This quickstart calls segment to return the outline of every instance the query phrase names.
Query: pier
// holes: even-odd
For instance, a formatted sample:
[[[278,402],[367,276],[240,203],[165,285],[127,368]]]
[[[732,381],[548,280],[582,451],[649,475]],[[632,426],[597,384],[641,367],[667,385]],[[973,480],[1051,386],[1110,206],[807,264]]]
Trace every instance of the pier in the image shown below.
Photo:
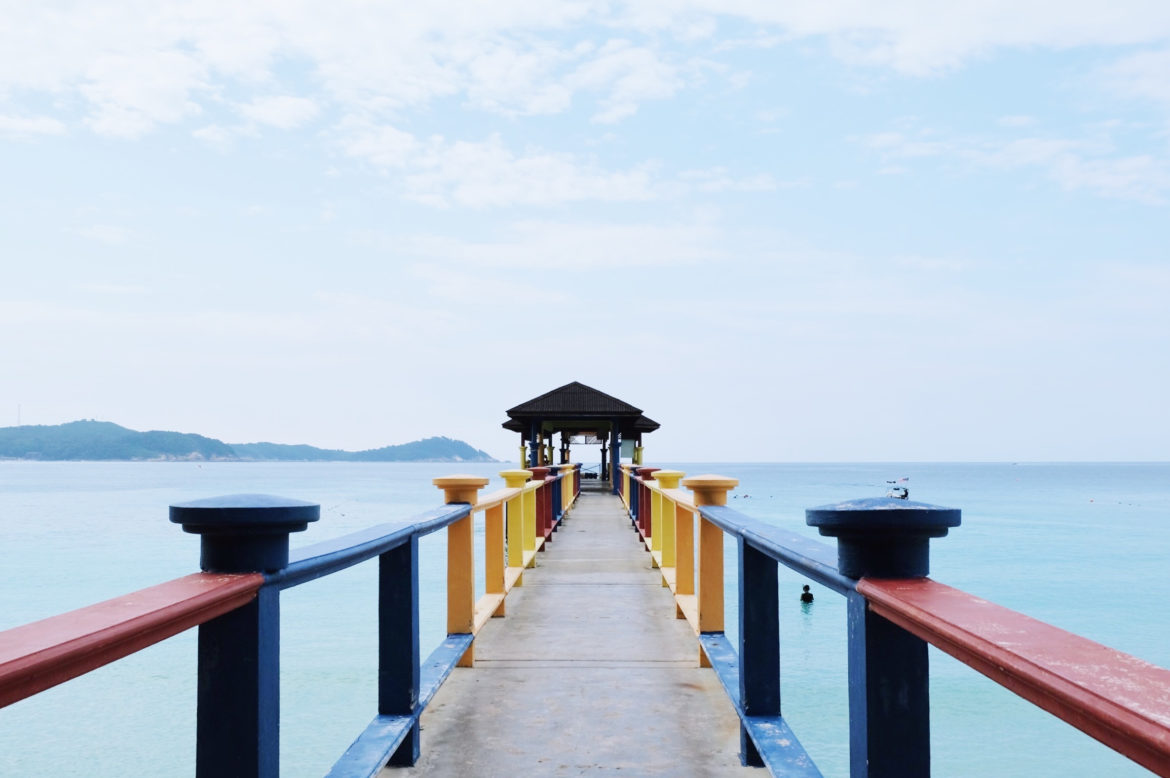
[[[491,620],[477,636],[475,668],[456,668],[421,719],[425,747],[415,768],[383,771],[383,778],[405,775],[576,775],[598,771],[623,771],[631,775],[758,775],[758,771],[739,765],[739,719],[714,674],[698,666],[695,637],[686,621],[674,618],[674,602],[635,535],[620,499],[594,489],[583,493],[535,568],[526,572],[524,585],[509,594],[507,618]],[[533,722],[534,728],[504,723]]]
[[[794,534],[727,506],[735,474],[692,474],[644,465],[640,435],[658,427],[637,408],[574,383],[513,409],[506,427],[522,433],[524,466],[500,471],[505,487],[486,493],[487,477],[457,474],[434,477],[437,506],[426,513],[291,550],[289,537],[322,517],[318,503],[266,495],[230,495],[170,505],[170,520],[200,538],[199,573],[0,633],[0,706],[14,703],[192,628],[198,628],[196,773],[199,778],[276,778],[280,773],[280,593],[359,564],[378,565],[376,711],[327,774],[336,778],[409,775],[562,775],[619,770],[631,775],[735,775],[761,772],[792,778],[821,776],[782,709],[777,569],[783,564],[847,600],[848,743],[851,778],[925,778],[930,775],[930,644],[1156,774],[1170,777],[1170,672],[930,579],[930,548],[962,523],[960,510],[892,498],[862,498],[809,507],[804,520],[829,542]],[[419,623],[419,538],[439,531],[446,534],[446,636],[437,646],[421,646]],[[595,479],[570,457],[573,439],[605,443]],[[724,620],[725,597],[737,598],[738,629],[729,637]],[[734,550],[734,564],[725,569],[725,543]],[[557,457],[551,436],[563,433]]]

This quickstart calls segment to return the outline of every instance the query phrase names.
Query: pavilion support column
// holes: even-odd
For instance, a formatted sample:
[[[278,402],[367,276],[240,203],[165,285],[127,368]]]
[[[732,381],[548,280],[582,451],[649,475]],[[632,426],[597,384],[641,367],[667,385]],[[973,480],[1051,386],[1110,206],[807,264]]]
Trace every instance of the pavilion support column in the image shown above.
[[[617,494],[619,490],[617,475],[619,471],[620,455],[620,447],[618,441],[618,422],[614,420],[611,427],[609,448],[610,450],[610,463],[609,472],[611,484],[611,490],[613,494]]]
[[[542,443],[541,428],[541,422],[538,420],[534,420],[530,423],[529,444],[529,467],[539,467],[540,447]]]

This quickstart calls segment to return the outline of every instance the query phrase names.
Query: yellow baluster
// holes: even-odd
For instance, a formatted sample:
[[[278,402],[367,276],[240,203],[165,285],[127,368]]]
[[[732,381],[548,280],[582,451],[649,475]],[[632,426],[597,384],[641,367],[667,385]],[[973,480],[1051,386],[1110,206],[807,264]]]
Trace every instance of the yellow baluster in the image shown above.
[[[661,514],[659,526],[661,533],[661,567],[676,567],[676,546],[675,503],[665,494],[661,494]],[[663,490],[678,488],[680,479],[684,477],[685,473],[674,470],[659,470],[653,475]],[[654,531],[659,532],[658,527]]]
[[[572,505],[574,498],[574,482],[575,465],[571,464],[565,464],[560,466],[560,471],[563,475],[561,482],[562,510],[562,518]]]
[[[473,515],[469,515],[447,526],[447,634],[470,634],[474,632],[474,580]],[[444,491],[446,504],[463,503],[475,505],[478,493],[490,480],[485,477],[466,475],[457,475],[432,479],[433,483]],[[474,663],[474,642],[467,650],[457,664],[461,667],[472,667]]]
[[[700,517],[699,537],[698,606],[700,632],[720,632],[724,630],[723,547],[723,533],[717,526]],[[681,485],[693,490],[695,507],[726,505],[728,491],[738,485],[738,480],[716,475],[702,475],[684,479]],[[710,666],[709,661],[700,647],[700,666]]]
[[[524,564],[525,534],[526,521],[524,496],[522,492],[507,500],[507,566],[523,568]],[[500,472],[500,476],[504,478],[506,487],[522,489],[532,474],[527,470],[506,470]],[[522,586],[522,577],[516,581],[515,586]]]

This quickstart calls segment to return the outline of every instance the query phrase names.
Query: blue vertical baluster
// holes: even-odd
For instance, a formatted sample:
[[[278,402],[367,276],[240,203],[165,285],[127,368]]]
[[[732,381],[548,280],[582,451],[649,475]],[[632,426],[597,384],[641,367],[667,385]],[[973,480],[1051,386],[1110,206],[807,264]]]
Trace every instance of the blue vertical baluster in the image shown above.
[[[631,520],[636,530],[639,507],[639,497],[640,493],[639,484],[634,481],[634,472],[631,472],[630,478],[629,499]]]
[[[276,778],[279,774],[279,589],[265,585],[252,602],[200,625],[198,633],[198,656],[196,774],[198,778]],[[274,573],[288,565],[288,533],[305,530],[308,522],[319,519],[319,505],[267,495],[232,495],[170,506],[170,520],[183,526],[185,531],[201,535],[201,569],[206,572],[235,573]]]
[[[741,536],[738,541],[740,574],[739,581],[739,623],[740,699],[745,716],[780,716],[780,659],[777,561],[749,545]],[[745,765],[765,766],[745,727],[741,726],[741,757]]]
[[[852,592],[847,596],[851,777],[856,778],[928,778],[930,774],[929,707],[929,677],[927,643],[869,610],[863,596]]]
[[[412,535],[409,541],[379,556],[379,653],[378,702],[380,715],[413,715],[418,704],[420,681],[419,597],[418,582],[418,538]],[[419,724],[416,720],[410,732],[391,758],[389,764],[397,766],[414,766],[420,754]]]
[[[928,778],[930,774],[928,655],[925,642],[869,610],[864,597],[854,592],[847,595],[851,771],[852,778]],[[927,576],[929,569],[929,538],[946,536],[949,528],[960,524],[960,510],[891,498],[869,498],[806,510],[806,522],[826,536],[838,537],[838,571],[847,577],[910,578]]]

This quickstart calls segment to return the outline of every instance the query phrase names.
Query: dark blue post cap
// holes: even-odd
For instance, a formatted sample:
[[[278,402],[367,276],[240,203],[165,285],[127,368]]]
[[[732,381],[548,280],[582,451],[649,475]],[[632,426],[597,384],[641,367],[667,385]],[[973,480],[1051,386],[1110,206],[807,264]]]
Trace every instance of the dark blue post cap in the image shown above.
[[[885,497],[860,499],[833,505],[820,506],[806,510],[806,524],[817,527],[821,535],[838,538],[838,569],[841,574],[853,578],[868,576],[884,578],[925,577],[929,572],[929,538],[946,536],[950,527],[960,526],[961,510]]]
[[[320,504],[269,495],[237,494],[210,498],[170,505],[170,521],[181,525],[185,532],[201,535],[201,569],[206,572],[272,572],[286,567],[288,560],[288,534],[306,529],[308,523],[320,519]]]

